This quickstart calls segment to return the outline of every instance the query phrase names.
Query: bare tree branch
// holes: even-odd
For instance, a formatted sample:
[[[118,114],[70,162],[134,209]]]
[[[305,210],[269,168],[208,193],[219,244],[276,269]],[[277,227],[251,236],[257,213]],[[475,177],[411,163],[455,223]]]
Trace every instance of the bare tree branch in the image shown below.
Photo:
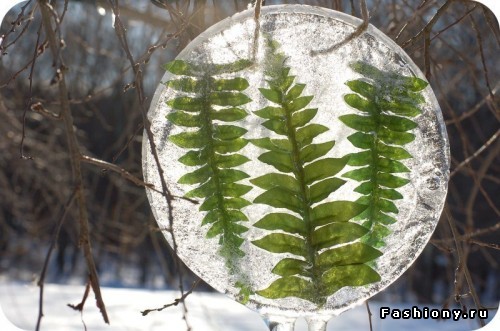
[[[325,54],[333,52],[345,45],[349,43],[363,34],[367,29],[369,25],[369,14],[366,3],[366,0],[360,0],[361,12],[363,21],[355,30],[343,40],[337,43],[326,49],[318,50],[311,50],[311,56],[316,56],[321,54]]]
[[[57,83],[59,88],[59,96],[61,103],[61,110],[60,112],[65,129],[67,138],[70,159],[79,213],[80,229],[80,241],[87,264],[89,275],[89,280],[96,298],[96,303],[101,312],[105,323],[109,324],[109,320],[101,292],[96,268],[92,254],[89,231],[88,221],[88,217],[84,187],[81,169],[81,156],[78,142],[73,127],[73,119],[68,98],[68,91],[66,86],[65,75],[66,68],[63,63],[60,50],[62,44],[57,39],[52,24],[51,19],[56,14],[52,6],[45,0],[37,0],[39,1],[42,18],[45,31],[53,57],[54,64],[56,68]],[[58,26],[61,22],[56,19],[56,23]]]
[[[460,282],[457,275],[464,274],[469,289],[469,293],[471,294],[475,304],[476,309],[482,309],[483,307],[480,303],[479,299],[477,294],[466,262],[467,256],[464,252],[462,247],[462,243],[459,243],[456,239],[459,235],[454,221],[449,214],[449,212],[445,209],[445,213],[452,233],[455,240],[455,244],[457,252],[458,265],[455,272],[455,287],[456,293],[455,297],[458,302],[460,299]],[[480,319],[479,318],[479,322],[482,328],[485,324],[484,320]]]
[[[198,285],[200,283],[201,279],[199,279],[194,282],[192,286],[188,291],[184,293],[178,298],[174,300],[174,302],[165,305],[159,308],[147,309],[141,312],[142,315],[145,316],[154,311],[159,312],[165,309],[173,306],[177,306],[180,302],[184,304],[185,300],[193,291]]]
[[[59,218],[54,235],[47,253],[40,275],[40,277],[37,283],[40,289],[39,294],[39,309],[36,327],[35,330],[39,331],[40,329],[42,317],[44,316],[43,311],[44,288],[44,284],[47,270],[49,262],[57,241],[59,237],[60,231],[65,220],[66,216],[74,201],[75,197],[75,191],[70,197],[67,202],[62,208],[62,214]]]

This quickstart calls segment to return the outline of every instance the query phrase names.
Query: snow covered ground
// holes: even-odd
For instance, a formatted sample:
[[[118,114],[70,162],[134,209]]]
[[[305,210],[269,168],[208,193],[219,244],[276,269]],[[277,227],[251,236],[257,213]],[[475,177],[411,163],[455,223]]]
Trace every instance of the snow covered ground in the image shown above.
[[[160,307],[164,304],[172,302],[177,296],[177,292],[118,288],[102,288],[103,294],[111,322],[109,326],[104,323],[94,303],[93,292],[89,295],[83,315],[67,307],[67,303],[76,304],[80,302],[84,290],[83,286],[68,286],[49,284],[45,286],[44,315],[41,330],[60,331],[85,330],[85,326],[88,331],[131,331],[156,330],[179,331],[187,330],[180,307],[171,307],[161,312],[154,312],[144,317],[140,312],[145,309]],[[263,331],[268,330],[265,324],[258,314],[220,294],[195,292],[187,298],[188,319],[193,331]],[[39,290],[35,284],[24,284],[9,282],[0,283],[0,331],[34,330],[38,311],[38,300]],[[430,319],[410,320],[386,318],[382,320],[379,316],[381,306],[387,305],[379,302],[370,302],[370,307],[373,314],[373,329],[377,331],[400,330],[433,330],[446,331],[473,330],[478,328],[477,321],[463,320],[434,320]],[[328,325],[328,330],[369,330],[369,323],[365,306],[361,305],[331,320]],[[495,319],[482,330],[500,330],[500,314],[495,315],[490,311],[489,320]],[[307,331],[307,326],[304,320],[297,320],[296,331]],[[411,308],[412,304],[400,305],[389,305],[391,309],[400,309]],[[9,321],[16,324],[15,328]]]

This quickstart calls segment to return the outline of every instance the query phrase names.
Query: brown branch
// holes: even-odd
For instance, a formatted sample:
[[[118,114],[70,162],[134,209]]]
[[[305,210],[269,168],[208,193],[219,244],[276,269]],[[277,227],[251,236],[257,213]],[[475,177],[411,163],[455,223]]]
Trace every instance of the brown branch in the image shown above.
[[[496,39],[497,43],[497,45],[500,45],[500,31],[498,28],[498,21],[495,15],[496,14],[493,14],[489,8],[483,5],[480,5],[482,9],[483,15],[487,24],[494,35]]]
[[[121,176],[138,186],[142,186],[150,189],[161,194],[162,192],[154,188],[154,184],[146,183],[140,179],[130,173],[124,169],[114,164],[98,159],[85,155],[81,155],[80,157],[82,161],[91,164],[96,165],[101,168],[115,172],[121,174]]]
[[[176,306],[180,303],[184,303],[185,299],[189,296],[198,285],[201,281],[201,279],[197,279],[192,285],[191,289],[183,294],[182,293],[181,297],[175,299],[172,303],[166,304],[163,306],[159,308],[147,309],[141,312],[142,315],[145,316],[154,311],[159,312],[169,307]]]
[[[455,237],[451,238],[439,239],[431,239],[432,243],[437,243],[437,244],[441,243],[445,243],[453,241],[469,241],[469,239],[486,234],[491,234],[495,232],[496,231],[500,230],[500,222],[490,227],[480,229]]]
[[[445,209],[445,213],[453,236],[457,252],[458,265],[455,272],[455,287],[456,293],[455,297],[459,300],[461,296],[458,292],[457,284],[458,286],[457,276],[462,272],[464,273],[467,284],[469,288],[469,291],[473,299],[476,309],[482,309],[478,296],[474,287],[466,261],[466,255],[463,250],[462,245],[457,239],[459,236],[454,220],[451,217],[448,210]],[[480,319],[478,320],[482,327],[485,325],[484,320]]]
[[[497,140],[500,134],[500,129],[498,129],[486,142],[485,144],[484,144],[478,149],[472,155],[468,157],[458,165],[454,168],[454,169],[450,174],[450,178],[456,174],[461,168],[468,164],[485,150]]]
[[[500,245],[498,244],[490,243],[486,243],[475,240],[470,240],[469,243],[477,245],[482,247],[491,248],[496,250],[500,250]]]
[[[153,225],[157,223],[151,218],[149,221],[150,224],[148,234],[152,244],[154,250],[158,258],[159,264],[167,284],[172,285],[170,279],[175,279],[174,273],[177,271],[170,272],[169,263],[166,258],[164,254],[164,250],[159,241],[158,236],[158,232],[163,231],[168,231],[165,228],[161,229]],[[169,233],[172,230],[168,229]]]
[[[477,25],[472,15],[470,17],[473,29],[475,32],[478,43],[480,56],[483,69],[484,77],[489,93],[491,99],[493,103],[493,107],[495,107],[495,111],[497,111],[495,106],[494,99],[495,99],[488,74],[488,69],[486,65],[483,47],[483,43],[481,34],[478,29]]]
[[[0,42],[0,56],[7,54],[5,50],[16,43],[27,30],[33,21],[33,14],[36,9],[36,3],[32,8],[29,14],[29,18],[26,19],[24,14],[27,7],[31,4],[33,0],[29,0],[28,2],[21,7],[21,11],[16,20],[12,24],[11,28],[5,35],[1,35]],[[27,23],[13,41],[8,44],[4,46],[3,45],[7,40],[9,34],[15,32],[15,26],[21,25],[23,21],[27,21]]]
[[[75,310],[82,312],[86,301],[88,297],[88,295],[90,291],[90,279],[89,281],[86,285],[86,286],[83,297],[81,301],[81,302],[76,305],[70,304],[68,302],[67,306]]]
[[[439,19],[445,12],[448,7],[450,6],[453,1],[451,0],[447,0],[437,11],[436,13],[431,19],[425,26],[425,27],[414,36],[413,37],[402,44],[403,47],[409,47],[413,45],[419,38],[423,36],[426,38],[430,38],[430,34],[432,30],[432,29]]]
[[[148,118],[145,103],[146,99],[143,88],[143,72],[141,67],[141,63],[136,62],[129,49],[126,31],[121,19],[117,0],[108,0],[115,16],[115,20],[114,25],[116,36],[130,63],[134,74],[135,82],[135,88],[139,101],[139,105],[146,135],[148,140],[149,146],[155,162],[160,179],[162,192],[166,202],[167,208],[169,227],[173,229],[174,218],[173,213],[173,198],[166,182],[163,169],[156,149],[156,144],[154,139],[154,135],[151,129],[151,123]],[[174,253],[174,265],[178,271],[178,286],[182,296],[184,296],[184,288],[182,271],[180,271],[178,257]],[[182,299],[183,315],[187,329],[192,330],[187,319],[187,307]],[[172,247],[175,253],[177,253],[177,241],[173,230],[171,233],[172,243]]]
[[[263,0],[255,0],[254,19],[255,27],[253,39],[252,54],[252,60],[256,62],[256,58],[258,50],[258,41],[260,33],[260,20],[261,8],[263,4]]]
[[[482,98],[473,108],[467,111],[462,113],[460,116],[450,120],[446,120],[445,123],[447,125],[454,124],[456,123],[464,120],[475,114],[476,112],[480,110],[483,105],[487,102],[492,103],[494,102],[494,99],[491,99],[491,95],[488,93],[487,97]],[[493,90],[493,94],[495,95],[499,93],[500,87],[500,83],[498,83]],[[493,115],[497,115],[497,119],[500,120],[500,117],[496,114]]]
[[[360,4],[363,21],[354,31],[343,40],[337,43],[326,49],[318,50],[311,50],[310,55],[313,56],[334,52],[343,46],[351,42],[363,34],[367,29],[369,25],[369,14],[366,3],[366,0],[360,0]]]
[[[122,6],[120,10],[121,15],[131,20],[139,21],[143,23],[155,26],[159,28],[164,28],[170,24],[171,22],[159,16],[154,13],[148,12],[142,12],[134,8],[127,6]],[[99,1],[98,4],[107,10],[113,10],[105,1]],[[177,16],[183,17],[178,13]]]
[[[369,322],[370,331],[373,331],[372,319],[372,315],[373,315],[370,309],[369,304],[367,299],[365,302],[365,303],[367,310]]]
[[[406,3],[408,7],[412,10],[412,17],[407,20],[400,30],[396,36],[394,40],[397,42],[405,30],[409,27],[411,22],[417,17],[421,17],[423,12],[427,9],[426,5],[428,1],[429,0],[423,0],[423,1],[415,10]],[[394,12],[397,8],[393,8]],[[429,5],[430,6],[433,4]]]
[[[20,147],[20,157],[23,159],[31,159],[31,157],[26,157],[24,153],[24,144],[26,136],[26,117],[29,107],[33,110],[32,99],[33,75],[34,70],[39,51],[40,38],[41,36],[42,24],[40,24],[37,33],[37,38],[34,51],[33,57],[31,63],[31,67],[29,77],[29,95],[24,108],[22,119],[22,129]],[[41,107],[33,107],[37,109]],[[43,109],[43,105],[41,108]]]
[[[425,33],[424,42],[424,51],[423,49],[424,54],[423,59],[424,57],[424,70],[425,76],[428,81],[430,81],[431,77],[431,69],[430,48],[431,42],[430,37],[430,33],[426,34]]]
[[[20,69],[16,72],[4,83],[0,85],[0,88],[2,88],[6,87],[12,82],[17,79],[18,76],[30,67],[33,63],[35,59],[34,58],[29,61]],[[42,53],[43,52],[39,52],[37,55],[37,57],[41,55]]]
[[[155,188],[153,184],[145,182],[130,173],[124,169],[114,164],[98,159],[85,155],[81,155],[81,161],[86,163],[95,165],[103,169],[112,171],[118,173],[123,177],[138,186],[144,187],[152,190],[158,193],[163,194],[163,192]],[[194,204],[199,204],[199,202],[195,200],[189,198],[172,195],[173,198],[182,199],[190,202]]]
[[[476,9],[478,5],[474,5],[472,8],[467,11],[467,12],[454,22],[450,24],[441,30],[436,33],[430,40],[432,41],[436,38],[440,36],[441,34],[442,33],[446,31],[460,22],[468,16]]]
[[[140,132],[140,131],[144,129],[144,127],[142,123],[140,123],[137,127],[137,128],[127,141],[113,157],[112,160],[112,162],[114,162],[125,152],[132,142]]]
[[[37,103],[32,103],[29,107],[31,110],[42,115],[44,117],[56,120],[61,120],[61,118],[60,114],[56,114],[46,109],[41,102],[35,102]],[[25,123],[24,124],[24,120],[25,114],[23,117],[23,127]]]
[[[40,277],[37,283],[40,289],[39,292],[39,310],[38,314],[37,323],[35,330],[38,331],[40,330],[41,321],[43,316],[43,309],[44,283],[49,262],[57,241],[63,224],[67,214],[71,207],[74,201],[75,197],[75,191],[69,198],[67,202],[62,209],[62,214],[59,218],[55,232],[44,262],[41,273],[40,272]]]
[[[60,49],[62,44],[58,41],[54,32],[51,19],[56,14],[54,10],[47,0],[37,0],[39,1],[43,24],[46,36],[48,38],[51,51],[58,74],[58,78],[57,83],[59,91],[59,97],[61,101],[61,108],[60,112],[65,130],[67,138],[69,156],[72,170],[72,174],[79,214],[80,236],[80,244],[83,250],[89,274],[89,281],[95,295],[96,300],[96,304],[102,315],[105,323],[109,324],[109,320],[101,292],[96,268],[92,253],[89,232],[89,220],[84,190],[84,186],[81,168],[81,156],[78,143],[74,129],[74,123],[70,107],[65,77],[65,69],[62,61]],[[55,19],[57,25],[60,25],[60,20]]]

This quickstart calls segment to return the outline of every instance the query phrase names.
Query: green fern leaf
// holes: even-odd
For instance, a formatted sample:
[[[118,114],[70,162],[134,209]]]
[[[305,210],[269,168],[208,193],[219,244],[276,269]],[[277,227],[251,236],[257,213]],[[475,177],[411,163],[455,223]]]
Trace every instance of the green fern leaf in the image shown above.
[[[298,237],[287,234],[278,233],[274,233],[266,236],[258,240],[251,242],[258,247],[262,248],[268,251],[275,253],[290,253],[296,255],[303,256],[303,257],[307,256],[307,249],[304,240]]]
[[[293,194],[289,191],[280,187],[274,187],[266,191],[254,199],[254,203],[260,203],[269,205],[278,208],[285,208],[291,211],[295,212],[300,213],[302,208],[303,202],[297,195]]]
[[[351,202],[347,201],[331,201],[333,202],[328,202],[317,205],[312,209],[311,214],[311,221],[315,227],[325,225],[334,222],[346,222],[362,212],[366,209],[366,206]]]
[[[313,301],[314,299],[310,293],[314,293],[314,285],[308,280],[294,276],[288,276],[286,277],[279,278],[275,281],[267,288],[263,290],[257,291],[256,293],[264,297],[272,299],[276,299],[288,297],[296,297],[304,299],[304,300]],[[324,305],[324,299],[319,303]]]
[[[247,80],[243,78],[237,77],[230,79],[217,79],[211,78],[210,80],[214,90],[221,91],[233,90],[234,91],[243,91],[249,87],[249,84]]]
[[[306,235],[307,229],[304,223],[298,218],[290,214],[284,213],[271,213],[264,216],[263,218],[253,225],[255,227],[268,230],[281,230],[285,232],[295,234]]]
[[[286,277],[287,276],[291,276],[299,274],[302,275],[308,275],[307,268],[308,270],[308,265],[306,261],[290,258],[284,258],[278,262],[272,271],[274,274]]]
[[[336,245],[347,243],[359,238],[368,232],[368,230],[362,226],[355,223],[346,222],[342,223],[334,222],[318,229],[313,232],[311,236],[311,243],[317,250],[330,247]]]
[[[333,266],[340,265],[359,264],[369,262],[381,256],[381,252],[364,243],[357,242],[355,243],[328,250],[320,254],[317,259],[318,265],[326,270]]]
[[[271,189],[275,187],[280,187],[288,190],[295,193],[300,193],[300,183],[293,177],[288,175],[276,173],[270,173],[251,180],[251,183],[264,189]]]
[[[395,217],[399,212],[394,200],[402,199],[403,195],[395,190],[408,184],[409,180],[393,174],[400,173],[407,173],[411,171],[402,161],[413,157],[403,146],[415,140],[415,135],[409,131],[417,127],[417,123],[410,119],[422,113],[419,107],[425,100],[421,92],[428,84],[424,80],[414,77],[408,77],[392,72],[382,71],[364,62],[356,62],[350,65],[354,71],[360,74],[364,77],[345,83],[354,93],[345,95],[344,100],[350,106],[361,112],[363,115],[353,114],[340,116],[340,120],[349,127],[358,131],[347,138],[356,147],[364,151],[351,154],[348,165],[361,167],[345,173],[343,177],[352,179],[362,183],[354,190],[364,196],[356,201],[369,207],[356,218],[365,220],[364,224],[369,231],[362,241],[379,248],[385,245],[383,240],[390,232],[387,225],[397,222]]]
[[[178,161],[187,166],[198,168],[185,174],[178,179],[179,184],[197,185],[185,194],[186,197],[204,199],[198,210],[206,212],[201,225],[208,227],[207,238],[219,237],[220,254],[226,258],[226,264],[232,273],[236,270],[235,261],[244,254],[240,247],[244,240],[240,236],[249,229],[239,223],[249,221],[240,210],[250,204],[243,196],[250,190],[250,186],[237,183],[241,180],[249,177],[245,172],[233,168],[248,162],[249,158],[237,153],[249,142],[241,137],[248,131],[234,123],[248,116],[247,112],[240,107],[252,100],[243,92],[249,85],[248,81],[242,77],[222,78],[217,76],[221,74],[235,73],[249,66],[251,62],[244,60],[229,64],[219,65],[211,64],[199,65],[180,60],[176,60],[165,65],[165,69],[176,75],[183,76],[164,83],[167,87],[180,93],[166,102],[173,110],[167,117],[173,124],[183,127],[197,129],[192,131],[186,131],[170,136],[170,141],[182,148],[189,149]],[[218,121],[228,123],[221,125]]]
[[[224,109],[216,110],[212,110],[210,113],[210,119],[213,120],[217,120],[227,122],[231,122],[240,120],[244,118],[248,115],[245,110],[244,110],[240,108],[222,108]]]
[[[309,199],[311,203],[320,202],[326,198],[332,193],[334,192],[343,185],[344,185],[345,181],[334,177],[315,183],[309,187]]]
[[[334,141],[330,141],[328,142],[317,144],[311,144],[307,146],[306,146],[299,151],[299,158],[304,162],[309,162],[314,160],[320,157],[325,155],[334,147],[335,143]]]
[[[366,264],[352,264],[348,265],[342,265],[333,267],[327,271],[322,276],[322,281],[328,291],[335,291],[345,286],[361,286],[380,281],[381,279],[379,274]]]
[[[279,172],[269,173],[253,179],[251,183],[266,190],[254,199],[254,203],[260,203],[284,210],[267,214],[253,226],[273,232],[251,243],[272,253],[288,253],[296,257],[284,257],[274,267],[272,272],[280,277],[256,294],[272,299],[291,297],[295,297],[307,300],[319,306],[324,305],[328,297],[344,286],[356,286],[378,281],[381,277],[365,263],[379,256],[380,252],[366,244],[361,245],[350,244],[369,232],[366,228],[349,220],[364,211],[367,207],[359,203],[347,201],[324,202],[328,197],[346,182],[335,177],[348,163],[350,157],[336,158],[324,157],[334,146],[334,141],[312,144],[315,138],[329,130],[325,125],[310,123],[319,110],[313,108],[305,108],[313,101],[313,96],[302,96],[307,85],[295,82],[295,77],[289,75],[290,69],[284,65],[285,57],[276,50],[276,43],[269,41],[270,53],[265,57],[269,67],[265,70],[269,87],[259,89],[263,97],[271,104],[253,113],[264,119],[262,126],[282,138],[262,138],[251,140],[254,145],[268,151],[261,154],[257,159],[272,166]],[[341,244],[349,244],[340,250],[332,248]],[[320,253],[324,248],[333,250],[330,254]],[[352,270],[364,271],[358,275],[353,274]],[[356,279],[343,279],[346,274]],[[367,268],[373,272],[366,272]]]
[[[229,141],[219,140],[215,140],[215,138],[212,142],[213,146],[212,147],[214,152],[218,154],[224,154],[236,152],[240,150],[248,144],[248,140],[241,138],[236,138],[236,139]]]

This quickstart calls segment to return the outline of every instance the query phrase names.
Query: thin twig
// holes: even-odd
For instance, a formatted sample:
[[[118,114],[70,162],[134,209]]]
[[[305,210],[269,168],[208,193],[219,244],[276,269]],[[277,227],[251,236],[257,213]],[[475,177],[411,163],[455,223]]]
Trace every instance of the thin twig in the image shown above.
[[[173,198],[165,180],[164,173],[157,151],[153,133],[151,129],[151,123],[147,116],[145,105],[146,97],[144,96],[142,71],[141,64],[135,61],[130,51],[128,43],[126,30],[121,20],[118,4],[117,0],[108,0],[115,16],[114,27],[117,38],[125,53],[127,58],[131,64],[135,80],[135,89],[137,93],[139,101],[139,106],[150,149],[154,159],[160,179],[161,185],[161,189],[167,205],[169,227],[173,229],[174,218],[173,213]],[[182,297],[184,294],[183,274],[179,268],[180,264],[176,255],[174,255],[174,264],[177,270],[179,270],[178,275],[179,288]],[[187,308],[183,300],[182,302],[183,310],[183,318],[185,321],[187,329],[192,330],[187,319]],[[177,253],[177,241],[173,230],[171,233],[172,244],[174,252]]]
[[[480,5],[482,9],[483,15],[485,18],[485,20],[490,28],[496,39],[497,43],[497,45],[500,45],[500,32],[498,28],[498,22],[496,18],[495,14],[491,13],[491,11],[486,6],[482,5]]]
[[[27,7],[31,4],[33,0],[29,0],[28,2],[21,7],[21,11],[16,19],[13,23],[11,29],[5,34],[0,42],[0,57],[8,53],[4,52],[11,46],[15,44],[27,30],[33,21],[33,14],[35,11],[37,6],[36,2],[32,8],[29,14],[29,18],[25,19],[25,15],[24,14]],[[20,25],[23,20],[29,22],[23,27],[22,31],[18,34],[14,40],[4,46],[1,46],[7,42],[8,36],[11,32],[12,34],[15,30],[15,26]]]
[[[154,250],[158,258],[159,264],[165,279],[166,283],[170,285],[170,279],[175,279],[174,273],[178,271],[176,269],[172,272],[170,271],[169,264],[164,255],[164,249],[161,245],[158,239],[158,232],[162,230],[156,226],[150,225],[150,231],[147,232],[149,236]],[[154,220],[150,220],[150,224],[154,222]],[[150,254],[149,252],[146,254]]]
[[[469,241],[469,239],[475,237],[487,234],[492,234],[495,232],[500,230],[500,222],[496,224],[495,225],[480,229],[455,237],[451,238],[439,239],[431,239],[433,243],[445,243],[453,241]]]
[[[487,68],[484,54],[482,37],[480,32],[479,31],[476,23],[472,15],[468,18],[470,18],[472,25],[473,28],[476,34],[477,42],[478,40],[479,51],[483,68],[484,77],[489,93],[491,99],[493,102],[495,98],[493,92],[488,74],[488,68]],[[496,109],[494,101],[493,105]]]
[[[440,36],[441,34],[442,33],[446,31],[460,22],[468,16],[476,9],[478,5],[476,5],[467,11],[467,12],[454,22],[450,24],[441,30],[436,33],[430,40],[432,41],[436,38]]]
[[[372,318],[372,313],[369,306],[368,300],[366,300],[365,303],[367,310],[369,322],[370,331],[373,331]]]
[[[37,39],[35,45],[33,58],[31,62],[31,65],[29,77],[29,88],[28,97],[25,103],[22,120],[22,131],[20,147],[20,157],[23,159],[33,159],[30,157],[25,156],[24,151],[24,143],[26,136],[26,116],[29,108],[33,109],[32,106],[33,78],[33,74],[36,62],[36,60],[38,57],[40,41],[42,26],[41,22],[37,32]]]
[[[445,209],[445,213],[455,242],[457,253],[458,264],[456,270],[456,277],[463,270],[469,290],[477,310],[482,309],[482,305],[481,305],[472,281],[468,267],[464,260],[465,260],[465,255],[461,243],[459,243],[457,239],[459,236],[457,228],[455,223],[452,219],[447,209]],[[484,320],[480,319],[479,318],[479,322],[482,328],[485,324]],[[460,298],[460,294],[457,293],[455,297]],[[458,286],[457,282],[455,277],[455,286]]]
[[[409,27],[411,22],[417,17],[421,17],[423,12],[427,9],[425,6],[427,4],[428,0],[423,0],[423,2],[414,10],[410,7],[412,10],[412,16],[408,19],[406,21],[398,33],[395,38],[396,43],[402,35],[405,30]],[[395,12],[396,8],[393,8],[394,12]]]
[[[431,80],[431,69],[430,48],[431,42],[430,37],[430,33],[426,34],[425,33],[424,40],[424,51],[423,49],[424,55],[424,71],[426,79],[429,81]]]
[[[261,8],[263,4],[264,0],[255,0],[254,19],[255,27],[253,40],[252,53],[252,57],[253,61],[256,61],[256,57],[258,52],[258,43],[260,32],[260,20]]]
[[[76,192],[76,197],[79,213],[80,235],[80,242],[88,268],[90,283],[96,299],[96,304],[102,315],[105,323],[109,324],[109,320],[101,292],[96,268],[92,253],[89,231],[89,220],[84,189],[84,184],[81,169],[81,156],[78,143],[74,129],[74,123],[70,107],[65,77],[65,70],[61,56],[60,50],[61,46],[60,39],[58,40],[52,26],[51,17],[57,14],[47,0],[39,0],[43,24],[45,31],[57,70],[57,83],[59,90],[59,96],[61,103],[61,108],[60,112],[64,125],[67,138],[73,180]],[[61,21],[55,18],[56,24],[60,25]]]
[[[129,147],[131,143],[134,139],[140,132],[140,131],[144,129],[144,127],[142,123],[140,123],[137,128],[127,141],[113,157],[111,162],[115,162],[125,151]]]
[[[136,185],[146,187],[156,192],[161,194],[162,192],[154,188],[154,184],[146,183],[140,179],[130,173],[124,169],[114,164],[98,159],[85,155],[81,155],[81,161],[91,164],[96,165],[101,168],[109,170],[121,174],[121,176],[130,181]]]
[[[491,248],[496,250],[500,250],[500,245],[498,244],[490,243],[486,243],[475,240],[471,240],[467,242],[483,247]]]
[[[32,103],[29,107],[31,110],[42,115],[42,116],[55,120],[60,120],[62,119],[60,115],[61,114],[56,114],[46,109],[45,108],[41,102],[35,102],[37,103]],[[23,118],[23,126],[25,125],[24,120],[24,115]],[[30,99],[31,101],[31,96]]]
[[[483,98],[471,109],[462,113],[461,115],[455,118],[450,120],[446,120],[445,123],[447,125],[454,124],[456,123],[464,120],[475,114],[476,112],[480,110],[483,105],[487,102],[493,103],[491,102],[495,101],[491,99],[491,95],[489,93],[487,96]],[[498,93],[500,89],[500,84],[499,82],[493,90],[494,95],[498,94]]]
[[[454,170],[450,173],[450,177],[454,176],[461,168],[468,164],[485,150],[494,142],[496,141],[500,134],[500,129],[498,129],[485,143],[470,156],[467,158],[454,168]]]
[[[180,303],[184,303],[185,299],[189,296],[198,285],[201,281],[201,279],[197,279],[194,283],[193,281],[192,287],[180,297],[175,299],[172,303],[166,304],[163,306],[159,308],[147,309],[141,312],[142,315],[145,316],[154,311],[159,312],[169,307],[176,306]]]
[[[89,282],[87,282],[83,297],[81,301],[81,302],[76,305],[70,304],[68,302],[67,306],[73,309],[78,311],[83,312],[84,306],[89,294],[90,290],[90,280],[89,278]]]
[[[38,331],[40,330],[41,321],[43,316],[44,316],[43,311],[44,284],[49,261],[57,241],[63,224],[67,214],[71,207],[75,199],[75,191],[73,191],[66,204],[62,208],[62,214],[59,218],[55,232],[48,251],[46,255],[45,259],[39,279],[37,283],[38,287],[40,288],[39,293],[39,310],[38,314],[37,323],[35,330]]]
[[[360,4],[363,21],[356,29],[356,30],[349,35],[343,40],[337,43],[326,49],[318,50],[311,50],[310,55],[312,56],[316,56],[321,54],[325,54],[333,52],[337,50],[343,46],[351,42],[363,34],[367,29],[369,25],[369,14],[366,3],[366,0],[360,0]]]
[[[109,170],[118,173],[123,177],[138,186],[145,187],[154,191],[158,193],[163,194],[163,192],[155,188],[153,184],[145,182],[130,173],[117,165],[98,159],[85,155],[81,155],[81,160],[86,163],[95,165],[103,169]],[[199,202],[195,200],[189,198],[172,195],[173,198],[182,199],[190,202],[194,204],[199,204]]]
[[[436,13],[431,19],[425,26],[425,27],[414,36],[410,39],[403,43],[402,47],[409,47],[413,45],[419,38],[423,36],[427,38],[430,38],[430,34],[432,30],[432,29],[439,19],[446,11],[447,8],[451,5],[452,1],[453,0],[447,0],[437,11]]]

